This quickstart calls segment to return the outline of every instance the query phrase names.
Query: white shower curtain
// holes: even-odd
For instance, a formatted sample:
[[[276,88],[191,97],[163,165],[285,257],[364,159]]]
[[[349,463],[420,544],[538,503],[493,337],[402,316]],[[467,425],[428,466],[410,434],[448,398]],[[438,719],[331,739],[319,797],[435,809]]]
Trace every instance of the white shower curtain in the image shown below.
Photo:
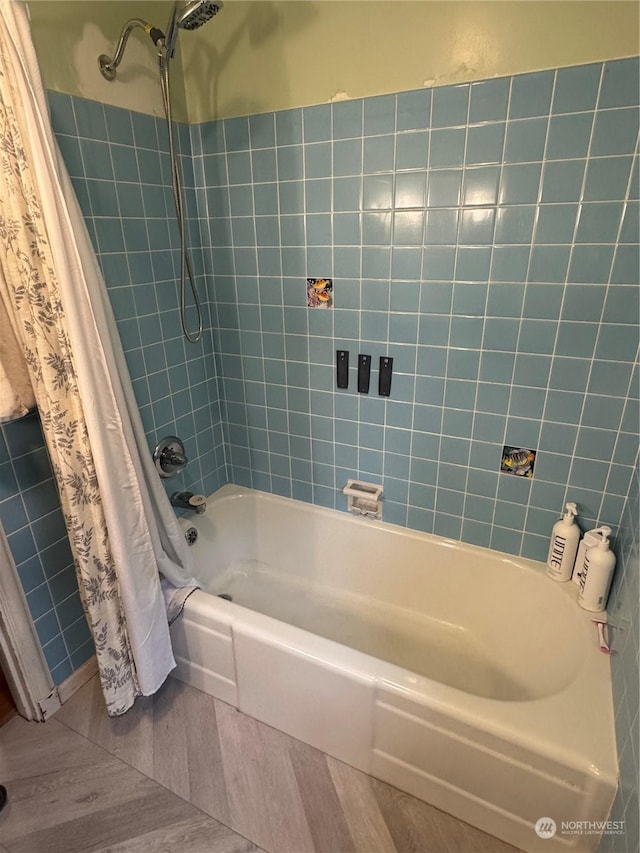
[[[124,713],[138,695],[155,693],[174,665],[160,573],[177,588],[175,597],[180,602],[193,582],[189,552],[150,455],[101,273],[71,184],[53,136],[25,8],[21,3],[1,1],[0,15],[0,237],[4,237],[0,260],[0,288],[4,278],[18,318],[24,351],[57,481],[78,573],[80,591],[96,645],[100,674],[108,711],[112,714]]]

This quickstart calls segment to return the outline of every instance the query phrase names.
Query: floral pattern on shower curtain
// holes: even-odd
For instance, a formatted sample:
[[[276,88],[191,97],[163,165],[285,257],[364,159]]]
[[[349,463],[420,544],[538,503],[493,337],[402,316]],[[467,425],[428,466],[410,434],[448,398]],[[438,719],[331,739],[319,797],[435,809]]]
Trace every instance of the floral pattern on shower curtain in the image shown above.
[[[102,687],[109,714],[120,714],[130,706],[139,692],[94,464],[76,379],[76,371],[67,331],[65,314],[31,163],[28,132],[15,106],[20,104],[20,92],[9,58],[11,51],[0,26],[0,297],[18,320],[22,343],[42,422],[43,430],[57,481],[75,563],[81,597],[94,639]]]

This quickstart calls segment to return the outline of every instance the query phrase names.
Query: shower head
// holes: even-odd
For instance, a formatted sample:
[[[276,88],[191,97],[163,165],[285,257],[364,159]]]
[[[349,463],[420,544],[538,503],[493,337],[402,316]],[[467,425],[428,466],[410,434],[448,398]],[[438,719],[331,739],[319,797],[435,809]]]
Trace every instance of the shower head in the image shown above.
[[[219,12],[223,5],[222,0],[190,0],[182,5],[175,1],[166,31],[167,35],[165,41],[166,57],[170,59],[173,55],[179,29],[193,30],[199,28]]]
[[[177,15],[176,19],[176,23],[178,27],[188,30],[196,29],[203,25],[220,11],[223,5],[222,0],[189,0]]]

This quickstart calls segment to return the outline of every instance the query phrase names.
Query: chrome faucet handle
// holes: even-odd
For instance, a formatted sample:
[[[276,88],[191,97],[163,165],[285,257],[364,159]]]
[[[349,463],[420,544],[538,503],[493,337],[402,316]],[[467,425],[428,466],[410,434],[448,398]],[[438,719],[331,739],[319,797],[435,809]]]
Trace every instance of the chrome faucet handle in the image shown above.
[[[188,460],[185,454],[185,450],[183,442],[177,436],[167,436],[160,441],[154,450],[153,457],[156,467],[161,478],[167,478],[175,475],[181,472],[187,464]]]
[[[165,466],[173,466],[178,467],[186,465],[188,460],[184,454],[167,447],[160,453],[161,463]]]

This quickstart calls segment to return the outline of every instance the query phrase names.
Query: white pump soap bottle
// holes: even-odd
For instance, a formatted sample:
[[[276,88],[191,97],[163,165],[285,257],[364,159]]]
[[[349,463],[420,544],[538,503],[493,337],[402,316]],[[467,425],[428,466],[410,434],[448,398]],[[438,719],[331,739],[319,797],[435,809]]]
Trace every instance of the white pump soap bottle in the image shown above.
[[[553,527],[547,562],[547,573],[552,579],[562,582],[569,581],[572,574],[581,533],[580,529],[574,520],[577,515],[577,505],[573,502],[567,502],[565,506],[565,512],[563,516]]]
[[[580,587],[577,602],[583,609],[594,612],[602,612],[605,608],[611,585],[617,556],[610,549],[610,543],[607,537],[603,536],[602,540],[596,545],[586,550],[584,557],[584,564],[580,576]]]
[[[572,581],[580,587],[582,575],[585,564],[585,555],[587,550],[601,542],[605,538],[609,537],[612,531],[611,527],[604,525],[585,532],[583,537],[580,541],[572,577]]]

